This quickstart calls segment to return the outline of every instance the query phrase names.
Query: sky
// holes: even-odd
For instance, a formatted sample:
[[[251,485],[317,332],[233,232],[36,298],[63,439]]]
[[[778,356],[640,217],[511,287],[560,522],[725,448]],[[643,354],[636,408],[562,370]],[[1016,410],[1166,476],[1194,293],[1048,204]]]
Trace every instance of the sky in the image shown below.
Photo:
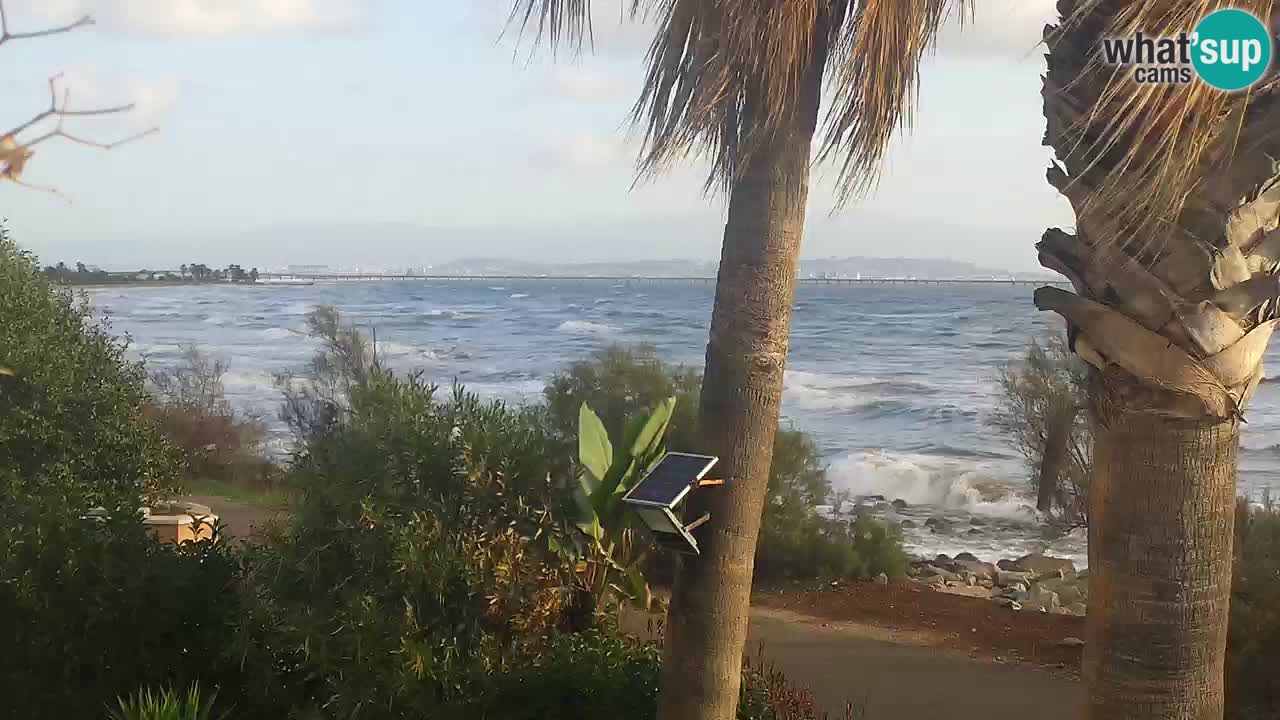
[[[187,262],[273,266],[293,262],[373,266],[428,265],[462,257],[490,256],[563,262],[718,257],[725,198],[702,193],[705,167],[696,160],[633,188],[637,141],[624,122],[638,91],[652,25],[624,21],[614,0],[595,0],[595,51],[576,57],[537,50],[507,27],[509,0],[5,0],[11,31],[35,30],[91,12],[97,24],[65,35],[6,43],[0,50],[0,125],[13,128],[49,105],[47,78],[59,72],[73,108],[137,103],[129,116],[69,119],[66,129],[105,142],[156,126],[158,133],[107,152],[55,139],[39,146],[23,178],[57,188],[62,196],[0,184],[0,210],[16,240],[48,262],[77,260],[106,267],[155,267]],[[1042,146],[1040,30],[1054,17],[1052,0],[978,0],[974,20],[945,28],[936,55],[925,62],[915,127],[895,140],[877,192],[838,210],[834,201],[834,168],[817,167],[802,253],[807,258],[854,255],[947,258],[1014,270],[1036,269],[1034,244],[1046,226],[1071,226],[1070,208],[1043,179],[1051,154]]]

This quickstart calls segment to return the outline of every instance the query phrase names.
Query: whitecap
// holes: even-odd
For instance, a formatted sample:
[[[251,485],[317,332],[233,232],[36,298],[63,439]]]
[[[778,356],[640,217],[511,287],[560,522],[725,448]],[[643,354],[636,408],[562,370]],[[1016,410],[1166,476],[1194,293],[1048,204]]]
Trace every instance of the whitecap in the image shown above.
[[[618,328],[608,324],[577,320],[569,320],[561,323],[557,328],[558,332],[574,335],[589,336],[607,336],[612,335],[618,332]]]
[[[510,299],[520,299],[529,297],[529,294],[525,293],[514,293],[509,296]]]
[[[832,463],[828,473],[834,489],[847,491],[856,496],[881,495],[887,498],[901,498],[912,506],[923,505],[1010,520],[1032,521],[1037,518],[1037,513],[1029,498],[1020,495],[1019,488],[994,479],[977,463],[956,461],[921,455],[880,451],[860,451]]]
[[[437,359],[437,354],[429,348],[422,348],[388,340],[379,340],[377,343],[377,350],[384,355],[391,358],[403,357],[413,355],[430,359]]]
[[[259,335],[268,340],[277,340],[294,339],[299,337],[303,334],[287,328],[275,327],[259,330]]]

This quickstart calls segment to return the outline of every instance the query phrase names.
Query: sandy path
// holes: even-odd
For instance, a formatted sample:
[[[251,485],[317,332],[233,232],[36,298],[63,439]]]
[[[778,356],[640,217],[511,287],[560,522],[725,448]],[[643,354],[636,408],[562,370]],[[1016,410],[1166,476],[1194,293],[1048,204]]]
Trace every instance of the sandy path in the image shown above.
[[[749,634],[751,651],[764,641],[766,657],[797,682],[808,686],[833,719],[843,718],[846,701],[866,704],[866,720],[988,720],[992,718],[1024,716],[1029,710],[1037,720],[1068,720],[1079,717],[1084,697],[1082,685],[1069,677],[1023,665],[1002,664],[973,659],[928,645],[928,637],[918,633],[885,630],[852,623],[824,621],[781,610],[753,606]]]

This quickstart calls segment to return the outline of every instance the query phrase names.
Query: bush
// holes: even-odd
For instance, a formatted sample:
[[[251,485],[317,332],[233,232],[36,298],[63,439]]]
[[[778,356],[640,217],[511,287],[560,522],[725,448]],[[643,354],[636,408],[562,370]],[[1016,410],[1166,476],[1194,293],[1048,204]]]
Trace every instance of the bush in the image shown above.
[[[163,440],[145,413],[148,398],[141,365],[125,360],[127,344],[112,337],[108,324],[95,322],[86,297],[54,286],[38,272],[34,258],[16,246],[0,226],[0,367],[6,369],[0,375],[0,468],[10,469],[22,482],[9,486],[24,497],[0,496],[0,507],[10,511],[20,501],[61,507],[64,514],[77,514],[95,506],[133,512],[141,497],[174,488],[181,464],[175,449]]]
[[[660,652],[656,646],[604,632],[597,632],[561,637],[540,657],[502,678],[494,696],[492,717],[508,720],[597,720],[604,718],[623,720],[651,720],[655,716],[660,667]]]
[[[239,565],[228,547],[207,541],[179,545],[157,543],[132,516],[114,518],[102,523],[73,520],[60,523],[38,516],[0,527],[0,658],[0,716],[20,718],[55,717],[99,717],[106,705],[127,689],[147,685],[185,685],[202,679],[211,684],[234,683],[238,672],[235,660],[227,657],[228,642],[239,619]]]
[[[379,367],[372,355],[356,374],[336,378],[342,393],[319,399],[333,409],[328,426],[316,424],[289,471],[290,485],[301,490],[290,527],[272,532],[250,557],[251,581],[261,601],[251,613],[243,646],[258,654],[256,665],[278,669],[247,693],[254,704],[301,708],[317,717],[370,718],[464,716],[486,700],[493,680],[538,654],[559,632],[573,584],[573,568],[552,551],[552,541],[572,532],[559,509],[567,505],[567,489],[552,481],[553,443],[537,415],[482,401],[457,389],[444,399],[416,376],[401,378]],[[322,337],[328,354],[338,342],[365,342],[337,325],[343,331]],[[312,367],[334,367],[332,356]]]
[[[824,518],[815,509],[829,500],[830,485],[817,447],[806,434],[793,428],[780,427],[776,436],[760,539],[756,551],[755,580],[765,582],[786,578],[875,575],[882,571],[892,575],[905,574],[906,564],[897,535],[882,528],[873,531],[870,518],[863,521],[863,539],[842,521]],[[582,361],[575,362],[549,382],[544,391],[547,416],[558,442],[565,447],[576,446],[578,413],[583,402],[596,410],[615,445],[621,440],[625,419],[650,412],[664,398],[676,397],[676,411],[671,420],[667,436],[668,450],[700,452],[696,429],[700,375],[694,370],[661,362],[650,345],[631,348],[611,346]],[[667,565],[653,566],[650,579],[660,580],[671,571]]]
[[[763,528],[757,553],[757,577],[768,579],[848,578],[869,579],[883,573],[890,577],[899,577],[907,574],[909,562],[901,543],[901,532],[865,514],[858,515],[852,523],[811,514],[792,523],[776,522]]]
[[[1061,526],[1080,526],[1088,524],[1086,492],[1092,457],[1092,436],[1085,410],[1087,406],[1086,367],[1070,350],[1060,335],[1053,335],[1042,343],[1032,339],[1021,362],[1010,363],[1001,370],[998,378],[1003,394],[993,418],[994,425],[1006,434],[1026,460],[1032,492],[1037,498],[1037,507]]]
[[[106,325],[94,322],[86,299],[54,287],[36,272],[33,257],[19,250],[0,229],[0,424],[0,649],[0,717],[98,717],[117,694],[146,684],[185,683],[194,678],[220,675],[223,641],[236,612],[236,562],[220,548],[208,542],[184,546],[160,545],[142,528],[137,511],[141,502],[175,485],[181,465],[179,455],[146,416],[147,397],[142,366],[125,360],[126,344],[112,338]],[[107,509],[109,518],[100,522],[81,519],[95,505]]]
[[[189,480],[223,480],[259,486],[270,483],[274,467],[265,456],[266,425],[257,419],[242,416],[227,401],[222,379],[229,367],[226,362],[211,357],[194,346],[183,347],[181,360],[175,367],[151,371],[150,377],[154,401],[149,411],[156,420],[163,435],[182,451],[186,460]]]
[[[1280,676],[1275,672],[1280,660],[1280,511],[1265,502],[1263,508],[1250,509],[1242,500],[1237,509],[1235,559],[1227,660],[1227,717],[1233,720],[1252,720],[1273,717],[1280,704]]]

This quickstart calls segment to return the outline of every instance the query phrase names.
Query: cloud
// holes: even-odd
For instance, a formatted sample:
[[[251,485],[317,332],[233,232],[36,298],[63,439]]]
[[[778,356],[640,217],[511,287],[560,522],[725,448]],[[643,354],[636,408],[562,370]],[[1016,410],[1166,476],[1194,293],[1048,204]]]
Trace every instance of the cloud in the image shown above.
[[[595,172],[611,168],[622,168],[629,167],[633,159],[622,140],[604,138],[588,133],[582,133],[577,135],[544,145],[533,150],[530,157],[534,166],[546,170],[568,170],[576,172]]]
[[[952,17],[939,34],[938,49],[940,58],[955,56],[975,56],[1019,61],[1037,54],[1037,45],[1041,42],[1043,26],[1057,21],[1056,0],[977,0],[972,17],[965,17],[962,24],[958,16]]]
[[[623,99],[631,100],[622,79],[616,74],[591,67],[559,65],[553,69],[544,86],[545,93],[554,97],[586,102],[608,102]]]
[[[237,33],[267,33],[343,29],[355,24],[365,14],[367,3],[360,0],[23,0],[15,7],[50,20],[62,21],[90,14],[105,28],[163,34],[219,35]]]
[[[75,108],[109,107],[130,103],[134,104],[134,110],[120,118],[131,124],[146,126],[160,124],[176,106],[181,91],[180,82],[174,77],[144,77],[134,74],[106,70],[97,66],[81,65],[65,69],[58,86],[70,92],[70,107]]]

